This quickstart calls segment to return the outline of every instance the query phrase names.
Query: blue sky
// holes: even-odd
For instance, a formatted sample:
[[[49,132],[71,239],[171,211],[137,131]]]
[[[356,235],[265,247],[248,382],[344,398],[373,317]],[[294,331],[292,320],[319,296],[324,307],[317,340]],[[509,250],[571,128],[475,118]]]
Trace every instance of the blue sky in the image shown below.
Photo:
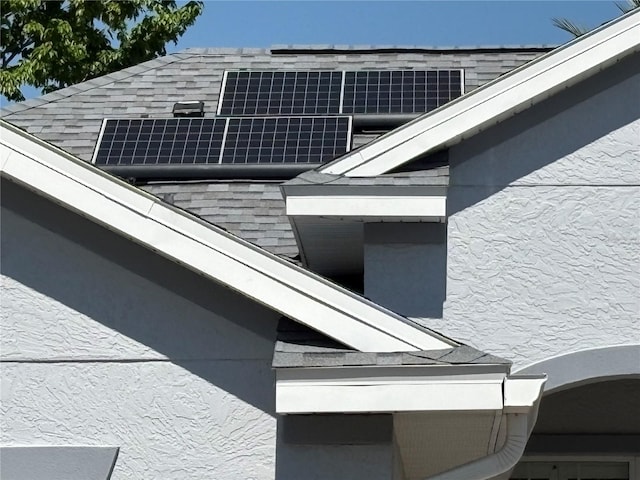
[[[204,12],[176,45],[170,44],[167,49],[170,53],[189,47],[225,46],[242,47],[268,47],[275,44],[390,45],[445,46],[526,45],[557,45],[567,41],[572,37],[552,25],[552,17],[565,17],[583,26],[594,27],[621,14],[613,1],[518,1],[453,1],[378,1],[372,0],[350,1],[274,1],[234,1],[206,1]],[[37,96],[39,92],[32,88],[24,88],[23,92],[27,98]]]
[[[554,44],[564,43],[571,37],[551,24],[551,17],[566,17],[577,23],[593,27],[620,14],[614,1],[374,1],[248,1],[236,0],[232,1],[207,1],[203,14],[172,51],[195,46],[236,46],[267,47],[273,44],[383,44],[432,46]]]

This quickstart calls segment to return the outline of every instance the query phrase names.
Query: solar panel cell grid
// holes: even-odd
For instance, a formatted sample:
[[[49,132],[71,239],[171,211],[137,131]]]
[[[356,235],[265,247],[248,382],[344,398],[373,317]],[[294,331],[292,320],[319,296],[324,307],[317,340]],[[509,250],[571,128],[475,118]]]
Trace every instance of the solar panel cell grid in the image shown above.
[[[430,111],[461,95],[461,72],[445,70],[439,71],[359,71],[345,72],[344,95],[342,113],[349,114],[380,113],[418,113]]]
[[[253,163],[269,164],[278,163],[321,163],[347,151],[349,144],[349,119],[345,117],[277,117],[273,118],[230,118],[222,159],[222,163],[244,164]]]
[[[272,72],[253,71],[249,72],[227,72],[222,101],[218,113],[224,115],[284,115],[307,114],[313,115],[339,113],[341,80],[341,72],[316,71],[304,72]]]
[[[218,163],[220,155],[225,124],[225,119],[182,118],[170,119],[120,119],[107,121],[95,157],[95,163],[102,165],[137,165],[176,164]]]

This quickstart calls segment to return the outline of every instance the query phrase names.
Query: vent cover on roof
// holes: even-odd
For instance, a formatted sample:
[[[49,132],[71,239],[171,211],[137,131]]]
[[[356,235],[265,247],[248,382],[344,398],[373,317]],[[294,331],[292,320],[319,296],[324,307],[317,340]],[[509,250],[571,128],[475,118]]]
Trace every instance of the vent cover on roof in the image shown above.
[[[174,104],[172,111],[174,117],[204,117],[204,101],[182,101]]]

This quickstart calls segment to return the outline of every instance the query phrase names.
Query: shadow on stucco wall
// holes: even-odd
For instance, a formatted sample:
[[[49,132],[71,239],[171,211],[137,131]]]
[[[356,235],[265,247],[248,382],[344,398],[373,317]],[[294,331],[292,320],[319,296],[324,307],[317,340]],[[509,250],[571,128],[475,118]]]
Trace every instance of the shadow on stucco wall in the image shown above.
[[[145,350],[145,345],[157,357],[156,353],[214,385],[271,415],[275,416],[275,401],[273,393],[274,376],[270,366],[278,314],[202,277],[12,183],[2,181],[2,206],[6,213],[2,218],[3,237],[1,265],[2,274],[90,319],[142,345],[136,351]],[[78,352],[72,351],[79,335],[70,344],[68,358],[92,351],[91,343],[100,344],[101,338],[83,338]],[[41,331],[43,343],[51,333],[57,338],[69,333],[68,326],[60,325],[60,332]],[[136,358],[119,358],[127,354],[126,349],[120,351],[115,349],[107,359],[132,361]],[[108,348],[98,346],[103,355]],[[47,312],[42,310],[43,323]]]
[[[640,54],[634,54],[573,87],[562,91],[523,112],[517,114],[451,148],[449,154],[451,164],[450,173],[450,186],[447,201],[447,216],[451,217],[465,209],[479,203],[515,182],[529,186],[536,185],[558,185],[569,184],[580,185],[590,172],[585,173],[583,178],[578,170],[591,163],[597,169],[598,158],[584,158],[588,153],[572,158],[572,154],[620,128],[637,121],[640,116],[640,103],[637,96],[640,88]],[[543,172],[544,168],[567,157],[567,166],[559,165],[551,171]],[[618,179],[622,179],[625,174],[633,176],[633,172],[617,171]]]

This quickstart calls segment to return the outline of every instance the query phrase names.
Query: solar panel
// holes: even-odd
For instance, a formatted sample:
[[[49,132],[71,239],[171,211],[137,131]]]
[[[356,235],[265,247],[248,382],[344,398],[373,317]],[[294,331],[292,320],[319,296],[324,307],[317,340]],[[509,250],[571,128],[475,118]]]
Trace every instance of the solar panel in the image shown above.
[[[350,147],[351,127],[351,117],[312,117],[272,117],[250,118],[233,118],[229,120],[228,130],[222,157],[222,163],[242,164],[249,163],[271,164],[276,163],[322,163],[348,151]]]
[[[218,113],[224,115],[248,115],[343,114],[423,113],[433,110],[462,94],[462,70],[408,70],[378,71],[344,71],[303,72],[297,71],[275,72],[256,71],[226,72]]]
[[[286,115],[307,114],[311,115],[338,114],[340,107],[340,98],[342,78],[342,72],[336,71],[309,71],[305,72],[295,71],[245,71],[239,72],[227,71],[225,75],[225,79],[218,114],[223,115]]]
[[[106,166],[220,164],[321,163],[349,150],[351,134],[351,117],[321,116],[292,117],[193,118],[149,119],[106,119],[94,153],[94,163]]]
[[[169,164],[196,164],[219,163],[226,123],[226,119],[210,118],[173,118],[169,119],[106,119],[94,156],[94,163],[101,165],[146,165]]]
[[[462,91],[461,70],[440,70],[420,71],[406,70],[404,71],[356,71],[345,72],[344,93],[342,113],[367,113],[371,114],[394,113],[419,113],[431,111],[461,95]]]

